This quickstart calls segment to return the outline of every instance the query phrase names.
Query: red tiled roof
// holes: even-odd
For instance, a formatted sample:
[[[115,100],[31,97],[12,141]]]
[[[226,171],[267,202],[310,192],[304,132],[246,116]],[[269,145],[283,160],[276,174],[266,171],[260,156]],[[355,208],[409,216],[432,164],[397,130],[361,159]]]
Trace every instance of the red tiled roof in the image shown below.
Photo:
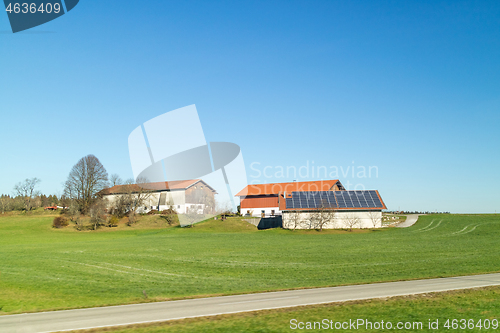
[[[340,183],[341,186],[340,180],[336,179],[334,180],[311,181],[299,182],[273,183],[269,184],[256,184],[248,185],[236,195],[241,197],[253,195],[278,195],[279,193],[295,191],[326,191],[330,190],[335,184]]]
[[[139,185],[135,184],[127,185],[116,185],[110,188],[104,189],[100,194],[106,195],[113,194],[117,194],[133,192],[138,192],[145,189],[152,191],[175,190],[179,190],[186,189],[198,182],[201,181],[207,186],[213,190],[208,184],[199,179],[194,179],[192,180],[186,180],[163,182],[147,183]]]
[[[276,196],[264,196],[262,197],[256,197],[242,198],[240,202],[241,209],[242,208],[251,208],[272,207],[278,207],[278,197]]]

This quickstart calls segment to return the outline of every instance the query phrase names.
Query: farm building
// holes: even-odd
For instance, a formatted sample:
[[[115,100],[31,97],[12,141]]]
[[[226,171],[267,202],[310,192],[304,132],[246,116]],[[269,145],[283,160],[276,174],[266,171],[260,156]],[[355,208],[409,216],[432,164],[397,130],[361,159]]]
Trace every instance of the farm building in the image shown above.
[[[280,201],[285,193],[290,193],[296,191],[308,192],[319,191],[343,191],[345,189],[339,180],[325,180],[321,181],[290,182],[282,183],[260,184],[248,185],[235,196],[240,197],[241,214],[255,216],[264,217],[268,216],[281,215]]]
[[[125,195],[129,195],[142,196],[144,203],[139,212],[147,212],[153,210],[157,210],[161,211],[172,207],[177,213],[182,214],[187,213],[189,209],[194,209],[199,214],[210,214],[215,207],[215,201],[214,196],[217,192],[201,179],[188,180],[148,183],[139,185],[135,184],[131,185],[116,185],[100,192],[108,201],[108,207],[112,207],[118,198]]]
[[[292,229],[327,229],[344,228],[348,229],[357,228],[380,228],[382,225],[382,210],[387,208],[377,190],[369,190],[367,191],[329,191],[307,192],[294,192],[285,194],[285,200],[280,201],[281,205],[283,228]]]
[[[329,181],[303,182],[268,184],[250,185],[236,195],[241,199],[241,211],[243,215],[248,215],[265,217],[274,215],[282,217],[282,228],[295,229],[372,228],[382,227],[382,210],[387,208],[377,190],[363,191],[346,191],[338,179]]]

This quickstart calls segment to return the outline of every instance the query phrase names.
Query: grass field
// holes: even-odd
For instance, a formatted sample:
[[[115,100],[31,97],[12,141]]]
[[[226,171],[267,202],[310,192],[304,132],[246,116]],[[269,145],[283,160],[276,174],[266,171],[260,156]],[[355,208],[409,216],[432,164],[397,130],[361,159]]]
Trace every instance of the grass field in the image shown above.
[[[437,332],[441,331],[460,332],[482,331],[489,332],[498,331],[500,318],[500,305],[497,301],[500,297],[500,286],[480,289],[457,291],[391,298],[385,300],[381,299],[291,308],[261,311],[212,317],[198,318],[135,326],[79,331],[95,333],[107,332],[120,333],[203,332],[279,332],[312,331],[306,329],[308,321],[313,328],[317,322],[316,331],[320,331],[320,324],[324,324],[323,320],[332,321],[335,329],[335,323],[343,323],[360,319],[365,321],[356,329],[337,330],[323,327],[324,331],[361,332],[369,331],[384,332],[402,331],[409,332]],[[397,330],[393,329],[376,329],[370,330],[370,326],[366,326],[366,320],[375,325],[384,321],[384,328],[387,328],[387,322],[396,327],[399,323],[409,325],[410,329]],[[463,324],[462,319],[468,320],[473,319],[476,326],[481,319],[481,331],[478,326],[473,329],[460,329]],[[447,330],[444,326],[449,318],[449,324],[453,326],[452,320],[457,318],[457,329]],[[438,330],[429,328],[429,319],[434,323],[438,320]],[[304,329],[299,329],[299,322],[303,323]],[[484,328],[485,319],[487,324],[489,329]],[[421,322],[423,329],[418,329]]]
[[[77,232],[70,227],[59,230],[51,229],[52,216],[20,216],[0,217],[0,314],[95,306],[260,291],[374,282],[471,274],[500,271],[499,251],[500,221],[498,215],[431,215],[421,217],[415,226],[406,229],[394,228],[372,231],[366,230],[350,233],[346,231],[293,231],[277,229],[261,231],[240,220],[210,221],[199,224],[192,228],[161,228],[151,229],[131,228],[107,229],[96,232]]]

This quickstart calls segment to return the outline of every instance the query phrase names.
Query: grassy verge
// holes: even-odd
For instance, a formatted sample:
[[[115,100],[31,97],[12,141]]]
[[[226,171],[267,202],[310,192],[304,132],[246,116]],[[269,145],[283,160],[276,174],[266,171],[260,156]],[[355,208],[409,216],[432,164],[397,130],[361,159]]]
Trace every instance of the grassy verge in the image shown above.
[[[51,227],[53,215],[0,217],[0,315],[5,314],[132,303],[277,290],[304,288],[473,274],[499,271],[498,261],[500,228],[500,221],[497,215],[445,215],[422,216],[416,224],[409,228],[391,228],[350,232],[339,230],[323,231],[307,230],[295,231],[276,229],[259,231],[253,226],[238,219],[212,220],[187,228],[158,226],[143,228],[139,226],[118,228],[112,232],[108,230],[79,232],[69,228],[55,230]]]
[[[365,322],[356,329],[342,329],[343,332],[366,331],[388,332],[401,331],[396,329],[387,329],[387,322],[391,322],[394,327],[400,322],[412,328],[400,330],[415,332],[431,332],[448,331],[444,326],[448,319],[473,319],[477,325],[478,320],[500,320],[500,305],[497,301],[500,297],[500,286],[487,288],[391,298],[351,302],[272,310],[173,321],[144,325],[140,325],[125,327],[89,330],[83,332],[99,333],[103,332],[128,333],[193,332],[280,332],[311,331],[306,329],[308,321],[314,329],[314,322],[318,323],[315,331],[331,331],[332,320],[335,331],[335,322],[343,323],[360,319]],[[463,330],[459,327],[452,332],[477,331],[495,331],[492,326],[489,330],[476,328],[469,330]],[[371,329],[367,321],[375,325],[383,320],[385,329]],[[434,323],[438,320],[438,329],[429,329],[429,320]],[[304,329],[299,329],[299,322],[304,323]],[[320,329],[325,319],[328,325]],[[418,323],[422,323],[422,329],[418,329]]]

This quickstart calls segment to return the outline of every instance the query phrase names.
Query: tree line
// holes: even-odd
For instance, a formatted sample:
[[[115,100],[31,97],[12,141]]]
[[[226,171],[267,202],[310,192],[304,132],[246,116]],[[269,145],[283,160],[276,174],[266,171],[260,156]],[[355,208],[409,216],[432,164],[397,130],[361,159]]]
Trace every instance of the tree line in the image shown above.
[[[115,185],[124,185],[130,189],[129,195],[123,195],[116,204],[117,207],[110,207],[115,215],[126,215],[131,211],[136,212],[138,206],[142,205],[147,196],[146,190],[141,190],[139,195],[132,195],[134,181],[131,179],[124,181],[116,174],[109,176],[105,168],[95,155],[87,155],[79,160],[71,169],[64,184],[63,193],[60,197],[56,195],[44,195],[38,189],[41,180],[35,177],[26,179],[16,184],[13,189],[12,195],[6,194],[0,196],[0,211],[3,213],[11,211],[22,211],[29,212],[40,207],[52,207],[57,206],[66,210],[65,214],[71,216],[71,220],[78,220],[82,217],[90,217],[95,229],[104,221],[107,210],[106,203],[102,197],[101,191]]]
[[[19,195],[8,195],[2,194],[0,197],[0,212],[3,214],[7,212],[16,211],[22,211],[31,210],[42,207],[59,206],[61,202],[65,202],[64,197],[59,198],[57,195],[52,195],[38,194],[32,197],[27,206],[27,204],[25,196]]]
[[[149,211],[151,197],[153,192],[147,179],[139,178],[135,180],[131,179],[124,181],[116,174],[109,175],[105,168],[95,155],[87,155],[79,160],[70,170],[63,187],[63,194],[60,198],[54,195],[45,196],[38,191],[38,187],[41,181],[37,178],[31,178],[19,183],[14,187],[13,196],[3,195],[0,200],[0,208],[3,212],[11,210],[19,210],[28,212],[39,207],[51,207],[56,206],[63,208],[60,216],[54,219],[53,226],[58,228],[67,226],[72,221],[78,230],[90,229],[95,230],[102,226],[115,226],[120,218],[126,217],[129,225],[136,223],[138,214]],[[193,204],[188,208],[184,217],[188,226],[192,224],[205,214],[212,214],[226,210],[223,205],[216,203],[213,197],[203,193],[191,192]],[[167,224],[173,224],[179,221],[173,202],[169,201],[166,206],[170,207],[162,212],[150,211],[149,213],[160,214]],[[115,196],[106,198],[104,189],[118,185],[121,185]]]

